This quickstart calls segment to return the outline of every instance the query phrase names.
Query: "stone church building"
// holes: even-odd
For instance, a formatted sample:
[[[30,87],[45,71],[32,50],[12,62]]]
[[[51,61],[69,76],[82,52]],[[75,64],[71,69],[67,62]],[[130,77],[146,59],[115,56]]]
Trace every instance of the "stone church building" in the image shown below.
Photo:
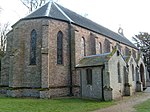
[[[26,17],[21,19],[16,23],[12,26],[12,30],[7,34],[7,43],[6,54],[0,63],[2,64],[0,78],[0,92],[5,93],[9,96],[18,97],[34,97],[47,98],[63,96],[75,96],[89,98],[94,98],[102,100],[109,100],[118,98],[124,95],[131,95],[135,92],[142,91],[146,86],[146,73],[145,66],[141,57],[142,55],[138,53],[138,49],[124,36],[122,31],[120,28],[120,34],[118,34],[64,7],[56,3],[52,2],[48,2],[48,3],[38,9]]]

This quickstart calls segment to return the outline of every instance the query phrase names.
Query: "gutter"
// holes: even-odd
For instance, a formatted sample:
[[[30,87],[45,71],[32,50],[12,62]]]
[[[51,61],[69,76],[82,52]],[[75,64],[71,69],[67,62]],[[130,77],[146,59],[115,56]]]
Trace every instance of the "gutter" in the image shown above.
[[[69,80],[70,78],[69,85],[69,96],[73,96],[72,87],[72,51],[71,53],[72,49],[71,45],[72,31],[71,22],[69,22],[68,25],[68,31],[69,37],[68,35],[69,39]]]
[[[104,76],[103,71],[104,73],[105,65],[103,65],[101,71],[101,78],[102,86],[101,84],[102,92],[102,101],[106,100],[104,98],[104,87],[103,89],[104,85],[104,79],[103,81]]]

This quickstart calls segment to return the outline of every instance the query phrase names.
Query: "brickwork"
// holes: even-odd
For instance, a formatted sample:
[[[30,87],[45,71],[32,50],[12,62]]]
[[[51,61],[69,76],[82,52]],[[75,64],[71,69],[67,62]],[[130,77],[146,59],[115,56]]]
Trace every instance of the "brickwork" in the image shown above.
[[[99,42],[101,43],[102,47],[102,53],[105,53],[105,47],[104,42],[106,38],[110,43],[110,52],[111,52],[118,42],[115,41],[107,37],[91,31],[78,26],[73,25],[73,26],[75,30],[75,63],[76,65],[79,61],[80,60],[84,57],[83,56],[82,54],[84,54],[80,52],[82,52],[81,47],[82,43],[81,45],[81,38],[83,37],[85,38],[85,42],[86,46],[85,44],[86,56],[87,56],[91,54],[90,51],[91,53],[90,43],[89,45],[90,41],[90,34],[93,33],[91,34],[95,36],[96,46],[95,44],[96,50],[96,54],[99,54]],[[123,54],[125,54],[125,49],[126,45],[121,43],[120,42],[121,52]],[[133,52],[132,48],[128,46],[128,48],[129,48],[131,52]],[[136,58],[137,56],[137,51],[135,48],[134,50],[136,53]]]
[[[84,52],[86,56],[103,53],[107,52],[106,51],[106,46],[104,41],[107,39],[111,46],[107,46],[107,51],[109,48],[111,53],[118,42],[115,41],[105,36],[91,31],[73,24],[69,27],[69,23],[57,20],[51,19],[31,19],[29,20],[22,20],[13,26],[13,30],[9,33],[8,37],[8,43],[6,56],[2,60],[1,85],[8,86],[12,88],[12,90],[8,90],[7,93],[10,96],[27,96],[40,97],[44,98],[47,97],[49,98],[59,96],[65,96],[69,95],[69,87],[72,86],[72,91],[75,96],[80,96],[81,84],[81,77],[80,70],[76,69],[76,66],[83,57],[84,57],[83,52]],[[108,86],[112,86],[114,89],[113,94],[114,94],[113,98],[119,97],[120,93],[120,89],[123,93],[123,81],[120,87],[118,83],[115,85],[111,83],[117,81],[116,70],[116,60],[121,62],[122,71],[124,64],[123,60],[120,55],[119,57],[114,57],[111,63],[105,63],[106,68],[104,73],[107,77],[104,77],[105,83]],[[36,49],[36,65],[30,65],[30,61],[31,37],[31,32],[34,28],[37,34]],[[57,34],[60,30],[63,34],[63,64],[57,64]],[[125,54],[125,49],[126,45],[120,43],[121,49],[122,54]],[[72,78],[72,85],[70,85],[70,66],[71,66]],[[80,40],[84,37],[85,41],[85,53],[83,48],[82,50],[83,45],[83,41]],[[70,46],[69,42],[71,42],[71,65],[70,64]],[[128,46],[132,53],[137,51]],[[97,68],[95,68],[95,74],[100,74]],[[17,89],[13,90],[14,87],[19,88]],[[110,91],[104,91],[106,92],[111,93]],[[40,90],[34,88],[36,88],[42,89]],[[17,87],[23,87],[21,88]]]
[[[50,34],[48,42],[49,52],[48,50],[49,54],[49,86],[55,87],[60,86],[67,86],[69,81],[68,82],[69,68],[69,50],[68,46],[69,48],[68,41],[69,40],[68,33],[68,25],[67,23],[54,20],[50,20],[52,21],[49,21],[49,31],[48,33]],[[57,34],[60,31],[62,31],[63,35],[63,64],[57,64]]]

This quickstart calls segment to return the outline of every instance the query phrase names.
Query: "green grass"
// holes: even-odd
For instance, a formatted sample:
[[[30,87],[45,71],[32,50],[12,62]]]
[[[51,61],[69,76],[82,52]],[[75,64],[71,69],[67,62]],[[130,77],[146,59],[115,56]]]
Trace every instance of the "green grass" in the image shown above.
[[[51,99],[42,99],[24,98],[15,98],[7,97],[0,95],[0,112],[85,112],[95,110],[101,108],[107,107],[112,105],[115,103],[113,102],[99,102],[91,100],[80,99],[74,98],[69,98]]]
[[[135,106],[136,112],[150,112],[150,99],[142,103]]]

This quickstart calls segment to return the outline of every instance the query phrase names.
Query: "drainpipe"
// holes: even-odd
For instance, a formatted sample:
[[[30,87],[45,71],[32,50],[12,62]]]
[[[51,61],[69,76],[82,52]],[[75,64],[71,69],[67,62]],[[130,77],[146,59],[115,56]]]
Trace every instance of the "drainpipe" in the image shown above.
[[[70,79],[69,84],[70,82],[69,87],[69,96],[73,96],[72,87],[72,54],[71,50],[72,48],[71,43],[72,39],[71,41],[72,37],[72,29],[71,22],[69,22],[68,25],[69,41],[69,65],[70,63],[69,68],[69,77]]]
[[[104,87],[103,89],[104,85],[104,81],[103,80],[104,76],[103,75],[105,74],[103,74],[105,66],[106,65],[103,65],[101,71],[101,77],[102,87],[101,85],[102,89],[102,101],[104,101]]]

